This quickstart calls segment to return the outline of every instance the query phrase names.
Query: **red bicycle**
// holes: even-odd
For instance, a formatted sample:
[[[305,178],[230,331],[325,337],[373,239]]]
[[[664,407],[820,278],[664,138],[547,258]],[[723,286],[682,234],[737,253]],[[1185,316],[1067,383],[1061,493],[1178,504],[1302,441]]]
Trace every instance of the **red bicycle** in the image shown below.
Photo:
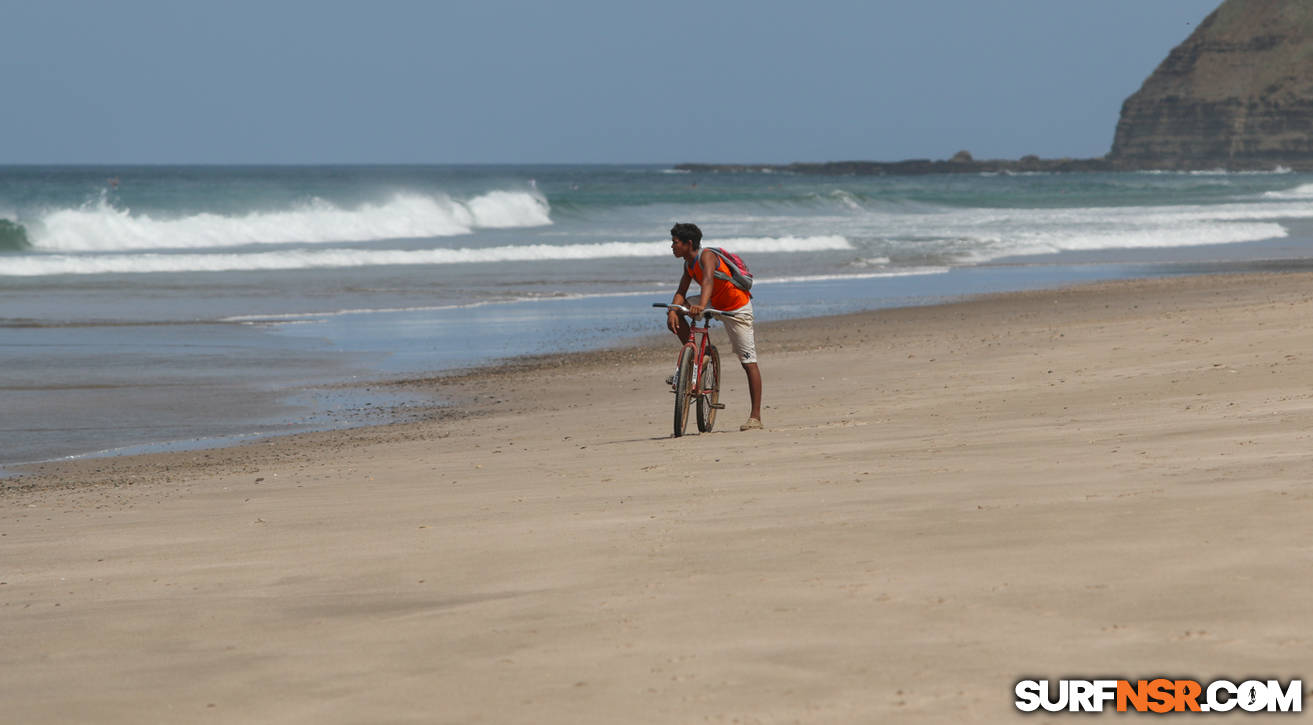
[[[653,307],[672,309],[690,318],[690,336],[679,353],[673,384],[675,399],[673,435],[677,437],[684,435],[688,422],[689,408],[695,406],[699,432],[710,432],[714,425],[717,411],[726,407],[719,403],[719,388],[720,358],[717,348],[709,342],[710,323],[715,315],[734,316],[733,312],[714,310],[704,310],[702,314],[703,326],[698,327],[690,309],[682,305],[667,303],[654,303]]]

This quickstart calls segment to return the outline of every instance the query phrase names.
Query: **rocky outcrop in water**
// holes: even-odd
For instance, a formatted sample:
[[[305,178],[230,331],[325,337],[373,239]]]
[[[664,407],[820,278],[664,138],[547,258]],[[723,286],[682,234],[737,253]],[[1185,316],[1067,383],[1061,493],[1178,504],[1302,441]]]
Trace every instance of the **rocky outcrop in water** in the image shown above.
[[[1172,50],[1136,93],[1124,102],[1109,160],[1125,167],[1177,169],[1218,168],[1271,168],[1279,164],[1295,168],[1313,168],[1313,3],[1308,0],[1226,0],[1182,43]]]
[[[884,175],[975,174],[1048,173],[1119,170],[1118,166],[1104,159],[1078,159],[1072,158],[1044,159],[1034,156],[1026,156],[1019,160],[975,160],[968,155],[964,159],[960,153],[948,160],[914,159],[889,162],[867,161],[850,161],[795,163],[784,165],[758,164],[713,164],[683,163],[675,166],[678,170],[701,172],[747,173],[755,172],[836,175]]]

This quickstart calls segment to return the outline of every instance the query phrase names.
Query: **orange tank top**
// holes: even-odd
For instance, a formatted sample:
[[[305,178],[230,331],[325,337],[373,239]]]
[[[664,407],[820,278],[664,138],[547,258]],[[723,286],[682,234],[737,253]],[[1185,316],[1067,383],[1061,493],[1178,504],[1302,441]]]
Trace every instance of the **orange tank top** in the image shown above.
[[[711,294],[708,304],[710,308],[719,310],[730,311],[738,309],[748,304],[751,300],[750,295],[734,286],[732,282],[713,277]],[[700,264],[696,263],[692,265],[686,265],[686,271],[694,283],[702,284]],[[716,256],[716,271],[727,277],[730,277],[730,270],[724,261]],[[689,302],[696,302],[698,297],[690,294]],[[698,258],[700,263],[701,253]]]

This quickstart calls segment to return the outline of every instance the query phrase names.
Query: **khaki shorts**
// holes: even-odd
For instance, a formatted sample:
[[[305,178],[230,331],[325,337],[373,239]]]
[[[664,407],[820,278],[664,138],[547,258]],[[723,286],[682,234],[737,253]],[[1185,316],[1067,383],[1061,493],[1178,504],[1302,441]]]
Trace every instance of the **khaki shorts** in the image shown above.
[[[754,318],[751,302],[733,311],[734,317],[718,315],[723,324],[731,342],[734,352],[742,364],[757,363],[753,322]]]

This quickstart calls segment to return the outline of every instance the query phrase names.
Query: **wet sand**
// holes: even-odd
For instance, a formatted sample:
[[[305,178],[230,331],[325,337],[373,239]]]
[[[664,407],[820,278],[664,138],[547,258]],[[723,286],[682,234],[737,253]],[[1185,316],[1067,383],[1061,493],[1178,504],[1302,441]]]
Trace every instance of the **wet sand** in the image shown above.
[[[482,373],[408,383],[462,403],[429,421],[275,439],[227,449],[44,465],[0,485],[0,699],[10,722],[423,722],[427,723],[990,722],[1018,719],[1011,688],[1022,677],[1298,677],[1312,674],[1313,548],[1313,275],[1303,273],[1138,280],[763,326],[758,333],[766,390],[765,431],[737,432],[747,407],[743,374],[728,370],[717,432],[670,439],[671,396],[660,383],[673,363],[674,343],[547,358]]]

